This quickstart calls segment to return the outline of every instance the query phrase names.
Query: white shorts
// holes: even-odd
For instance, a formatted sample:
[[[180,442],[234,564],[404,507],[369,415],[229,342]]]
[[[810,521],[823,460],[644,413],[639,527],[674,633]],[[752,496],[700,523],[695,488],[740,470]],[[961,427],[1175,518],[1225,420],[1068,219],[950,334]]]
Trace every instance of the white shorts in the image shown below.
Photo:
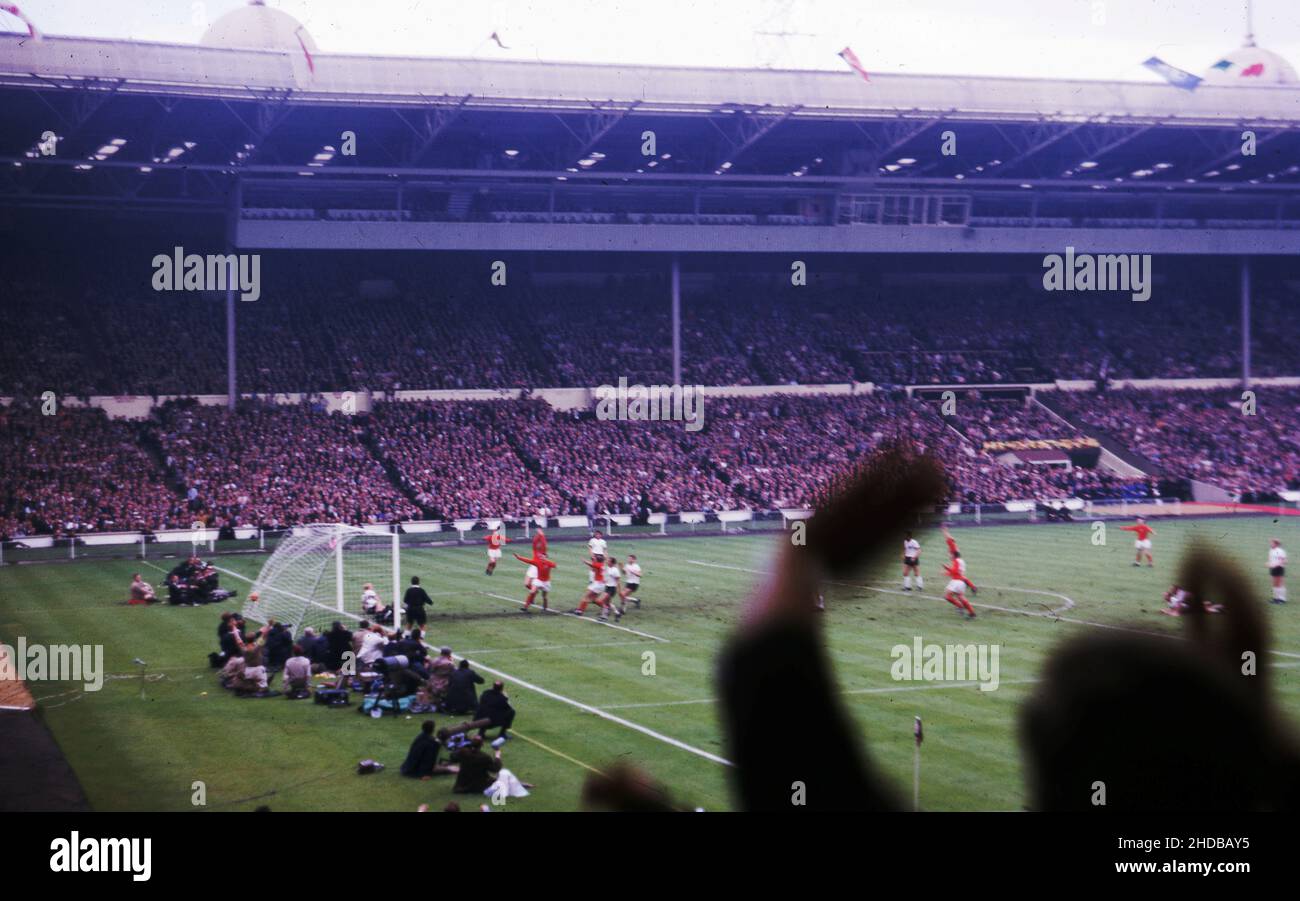
[[[533,579],[531,586],[531,590],[549,593],[551,589],[551,584],[550,580],[544,581]]]
[[[947,584],[946,591],[949,593],[964,594],[966,589],[966,584],[963,580],[953,579]]]
[[[487,553],[489,559],[494,561],[500,559],[502,555],[502,551],[498,549],[489,549]]]
[[[1149,538],[1144,540],[1139,540],[1135,541],[1135,548],[1138,550],[1150,550],[1153,544]]]
[[[604,594],[605,586],[603,582],[591,581],[587,587],[587,591],[597,594]]]

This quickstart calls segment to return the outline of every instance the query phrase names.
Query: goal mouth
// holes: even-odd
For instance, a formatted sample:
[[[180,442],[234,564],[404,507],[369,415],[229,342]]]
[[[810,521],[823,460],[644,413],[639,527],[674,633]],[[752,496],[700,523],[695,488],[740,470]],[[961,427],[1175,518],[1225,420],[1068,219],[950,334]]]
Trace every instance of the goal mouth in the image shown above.
[[[286,625],[296,636],[309,626],[320,633],[337,620],[359,621],[374,616],[366,607],[370,603],[400,611],[400,561],[399,536],[396,532],[337,524],[315,524],[295,527],[267,559],[252,586],[241,611],[245,619],[264,624],[274,621]]]

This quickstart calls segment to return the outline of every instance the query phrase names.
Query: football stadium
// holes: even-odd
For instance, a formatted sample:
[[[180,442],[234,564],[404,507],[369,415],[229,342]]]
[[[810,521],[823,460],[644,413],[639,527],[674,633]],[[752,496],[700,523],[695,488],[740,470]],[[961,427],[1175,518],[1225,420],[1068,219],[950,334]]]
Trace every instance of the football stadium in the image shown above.
[[[1153,56],[1123,80],[879,73],[849,47],[816,67],[608,64],[493,55],[391,56],[336,52],[278,3],[224,3],[194,42],[46,34],[37,3],[0,4],[0,207],[6,287],[0,336],[0,810],[69,812],[750,810],[800,806],[909,811],[1294,810],[1300,794],[1291,730],[1300,722],[1300,624],[1285,571],[1300,505],[1300,63],[1251,34],[1193,73]],[[1199,773],[1193,787],[1171,789],[1184,766]]]

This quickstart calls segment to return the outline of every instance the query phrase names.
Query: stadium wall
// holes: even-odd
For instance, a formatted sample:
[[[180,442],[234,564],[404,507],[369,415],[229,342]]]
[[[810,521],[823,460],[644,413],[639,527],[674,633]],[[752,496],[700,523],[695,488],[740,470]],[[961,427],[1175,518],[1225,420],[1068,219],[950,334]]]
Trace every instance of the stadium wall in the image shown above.
[[[316,400],[324,401],[326,412],[369,413],[377,402],[482,401],[518,399],[524,395],[524,389],[455,389],[399,390],[390,393],[369,391],[262,394],[241,394],[244,399],[260,398],[278,405],[295,405]],[[170,401],[193,400],[203,406],[225,406],[227,395],[201,395],[119,396],[63,397],[59,402],[71,408],[101,408],[110,419],[140,419],[148,417],[154,409]],[[811,385],[723,386],[703,387],[701,393],[706,397],[744,397],[774,395],[797,395],[806,396],[863,394],[875,391],[872,383],[844,383]],[[545,401],[557,411],[594,408],[596,388],[544,388],[530,390],[527,396]],[[0,406],[12,405],[14,397],[0,397]]]
[[[599,224],[448,222],[352,222],[261,220],[240,220],[236,228],[236,245],[241,249],[469,251],[552,251],[559,246],[570,252],[829,253],[908,253],[1059,254],[1068,245],[1090,253],[1219,256],[1300,255],[1300,229],[1013,228],[930,225],[763,226],[693,225],[639,225],[623,227]]]
[[[386,393],[369,391],[262,394],[242,394],[243,399],[259,398],[281,405],[294,405],[314,400],[324,401],[326,412],[369,413],[377,402],[480,401],[520,399],[525,389],[456,389],[402,390]],[[164,395],[156,397],[147,396],[93,396],[86,398],[67,396],[60,399],[61,404],[74,408],[97,407],[103,409],[110,419],[140,419],[148,417],[155,408],[169,401],[191,399],[204,406],[225,406],[227,395]],[[814,396],[871,394],[877,389],[872,382],[851,383],[729,386],[701,386],[703,397],[750,397],[779,395]],[[1092,380],[1063,380],[1050,383],[928,384],[904,386],[910,397],[916,390],[1028,389],[1031,394],[1060,391],[1080,392],[1095,390],[1096,382]],[[1138,390],[1208,390],[1233,388],[1242,385],[1239,378],[1198,379],[1132,379],[1111,381],[1111,388],[1132,388]],[[596,403],[595,388],[535,388],[527,392],[529,397],[544,400],[556,410],[593,409]],[[1300,387],[1300,377],[1265,377],[1251,380],[1253,387]],[[0,397],[0,407],[13,405],[15,397]]]

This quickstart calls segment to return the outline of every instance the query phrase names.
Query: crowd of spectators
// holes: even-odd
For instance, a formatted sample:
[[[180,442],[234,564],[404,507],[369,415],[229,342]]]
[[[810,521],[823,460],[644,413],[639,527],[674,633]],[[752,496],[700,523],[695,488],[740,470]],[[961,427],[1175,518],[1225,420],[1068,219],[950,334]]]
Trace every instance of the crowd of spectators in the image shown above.
[[[1285,488],[1300,489],[1300,389],[1256,387],[1252,407],[1241,391],[1127,390],[1085,395],[1062,394],[1058,402],[1062,410],[1087,426],[1104,433],[1150,463],[1154,469],[1170,477],[1192,479],[1212,485],[1244,498]]]
[[[542,401],[472,402],[393,403],[380,405],[367,421],[373,449],[399,483],[433,519],[531,515],[542,509],[560,511],[567,505],[561,492],[522,460],[510,442],[530,432],[529,423],[550,409]]]
[[[177,495],[168,487],[157,464],[141,444],[135,423],[110,420],[101,409],[65,408],[44,416],[40,407],[8,407],[0,407],[0,535],[15,538],[40,534],[61,534],[84,531],[133,531],[176,519],[183,507]]]
[[[1032,399],[960,398],[955,407],[899,392],[704,398],[702,429],[689,430],[684,422],[601,420],[587,409],[560,411],[541,400],[379,402],[369,414],[326,413],[322,405],[248,402],[235,409],[169,400],[144,421],[111,420],[99,409],[66,408],[49,417],[26,405],[0,409],[0,534],[8,536],[191,527],[196,520],[216,528],[254,526],[273,529],[313,522],[373,523],[546,515],[751,510],[810,507],[881,444],[901,437],[942,458],[950,480],[949,500],[967,504],[1147,496],[1155,490],[1150,477],[1202,480],[1245,498],[1300,486],[1300,389],[1259,388],[1254,415],[1243,414],[1240,392],[1131,390],[1083,394],[1062,392],[1053,400],[1067,420]],[[1125,478],[1103,467],[1010,459],[984,442],[1081,437],[1105,436],[1149,462],[1139,468],[1151,475]]]
[[[256,525],[274,528],[318,521],[356,523],[393,521],[418,517],[421,510],[394,485],[365,442],[365,426],[361,420],[338,413],[328,414],[309,405],[248,404],[231,411],[223,407],[198,405],[192,402],[170,402],[164,405],[148,428],[146,439],[156,443],[171,480],[185,495],[188,514],[199,514],[221,525]],[[193,516],[173,526],[187,527]]]
[[[702,385],[816,384],[867,381],[880,385],[997,383],[1068,379],[1232,376],[1240,371],[1240,325],[1235,296],[1220,284],[1167,284],[1146,304],[1102,292],[1082,303],[1076,295],[1044,292],[1032,277],[903,288],[890,283],[793,286],[768,278],[733,273],[722,279],[688,281],[682,289],[682,381]],[[606,276],[582,282],[537,281],[519,274],[507,287],[490,285],[487,272],[425,270],[410,262],[383,261],[383,289],[367,292],[362,264],[288,254],[264,259],[262,297],[238,306],[236,359],[241,388],[262,393],[421,389],[590,387],[619,380],[665,383],[671,380],[671,324],[667,279],[661,274]],[[154,292],[139,260],[93,277],[47,271],[38,279],[17,277],[0,340],[0,395],[34,395],[47,388],[61,395],[153,395],[218,393],[225,388],[225,300],[211,293]],[[1255,375],[1295,375],[1292,348],[1300,337],[1285,283],[1262,284],[1253,302],[1252,360]]]

